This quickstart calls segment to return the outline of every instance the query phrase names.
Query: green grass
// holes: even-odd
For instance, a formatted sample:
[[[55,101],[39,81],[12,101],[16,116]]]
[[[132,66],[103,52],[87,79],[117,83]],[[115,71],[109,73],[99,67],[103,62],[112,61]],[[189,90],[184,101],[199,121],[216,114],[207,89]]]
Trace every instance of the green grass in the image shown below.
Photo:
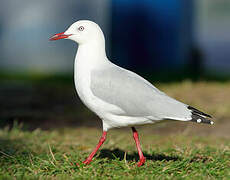
[[[138,161],[138,154],[132,136],[131,128],[119,129],[115,129],[108,132],[108,137],[101,150],[97,154],[90,165],[85,166],[81,163],[89,154],[98,142],[101,134],[101,130],[95,127],[88,127],[99,120],[88,111],[84,111],[83,106],[79,103],[79,99],[75,99],[77,103],[72,105],[64,104],[63,114],[52,115],[58,111],[52,111],[53,104],[58,105],[65,99],[72,98],[64,95],[69,94],[74,91],[73,86],[69,87],[68,83],[60,84],[60,87],[49,83],[41,89],[40,86],[35,86],[38,90],[22,94],[22,101],[27,98],[36,105],[48,104],[47,108],[52,110],[45,111],[42,107],[39,112],[31,110],[29,105],[21,103],[17,104],[12,107],[12,100],[18,98],[16,94],[8,94],[3,100],[4,104],[8,104],[2,112],[25,114],[30,113],[34,116],[28,116],[32,118],[37,114],[44,114],[43,118],[33,119],[29,121],[25,121],[26,127],[16,124],[11,128],[4,128],[0,129],[0,179],[199,179],[230,179],[230,98],[229,94],[230,90],[230,82],[198,82],[184,81],[181,83],[170,83],[156,84],[156,86],[171,96],[195,107],[213,116],[215,124],[214,126],[205,125],[193,123],[171,122],[161,123],[145,127],[137,128],[139,133],[144,154],[147,158],[146,164],[139,168],[136,165]],[[46,126],[39,125],[42,127],[46,127],[52,128],[49,130],[44,130],[36,129],[32,131],[24,129],[48,116],[47,122],[52,125]],[[62,127],[66,124],[60,122],[67,121],[72,116],[71,121],[75,120],[82,123],[76,124],[82,127],[73,128],[71,122],[68,128],[52,129],[54,127]],[[41,98],[42,97],[49,97],[53,95],[51,99]],[[55,88],[55,92],[49,92]],[[0,121],[5,120],[2,116]],[[64,77],[62,81],[67,81]],[[81,166],[76,166],[77,162]],[[49,104],[51,101],[56,103]]]
[[[19,179],[134,179],[172,179],[230,179],[230,140],[223,138],[200,136],[190,136],[183,134],[157,136],[152,134],[144,128],[140,128],[140,137],[144,153],[147,158],[146,164],[138,168],[136,164],[138,160],[138,155],[134,143],[132,139],[131,130],[127,129],[123,130],[118,129],[109,131],[107,140],[101,150],[94,158],[91,164],[86,166],[81,163],[87,156],[95,146],[100,136],[100,130],[93,128],[79,128],[44,131],[38,129],[31,132],[23,130],[18,126],[14,126],[11,130],[7,128],[0,130],[0,179],[12,179],[13,177]],[[77,162],[81,166],[76,166]]]

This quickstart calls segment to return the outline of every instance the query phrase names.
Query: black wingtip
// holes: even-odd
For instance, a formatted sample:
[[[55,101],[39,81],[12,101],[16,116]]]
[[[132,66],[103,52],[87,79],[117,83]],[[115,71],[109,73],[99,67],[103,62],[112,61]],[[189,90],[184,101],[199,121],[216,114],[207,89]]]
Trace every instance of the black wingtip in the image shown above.
[[[195,114],[207,117],[212,118],[212,116],[208,114],[202,112],[195,108],[191,106],[188,106],[187,108],[192,111],[193,114]]]
[[[215,123],[212,121],[197,115],[192,115],[192,120],[190,121],[198,123],[203,123],[212,125]]]
[[[190,106],[186,107],[191,111],[192,115],[191,116],[192,119],[191,120],[192,122],[201,123],[209,124],[213,125],[214,123],[214,122],[206,118],[212,118],[211,116],[196,109],[196,108]]]

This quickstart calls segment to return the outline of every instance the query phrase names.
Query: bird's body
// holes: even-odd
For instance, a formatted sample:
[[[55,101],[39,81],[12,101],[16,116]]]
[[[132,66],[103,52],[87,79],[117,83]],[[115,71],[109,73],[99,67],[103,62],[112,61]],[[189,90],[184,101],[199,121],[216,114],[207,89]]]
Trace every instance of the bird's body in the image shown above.
[[[78,60],[78,54],[75,61],[75,81],[76,89],[81,99],[87,107],[97,114],[103,121],[103,130],[107,130],[116,127],[120,127],[138,125],[157,122],[156,121],[167,119],[175,119],[185,121],[191,120],[191,112],[186,105],[175,100],[169,97],[165,94],[157,89],[152,85],[141,77],[134,73],[119,67],[107,60],[100,64],[100,66],[97,65],[92,67],[87,65],[87,61]],[[81,51],[77,52],[81,54]]]
[[[87,107],[98,115],[102,119],[103,123],[103,130],[107,131],[109,129],[116,127],[121,127],[140,124],[152,123],[152,121],[146,117],[141,117],[137,115],[128,115],[119,105],[119,99],[115,98],[114,99],[107,93],[116,94],[118,95],[117,92],[108,91],[106,90],[112,88],[117,85],[112,83],[116,81],[110,81],[110,77],[106,74],[111,72],[107,71],[112,67],[115,66],[107,60],[102,64],[98,67],[92,67],[88,68],[86,61],[82,62],[78,61],[78,54],[76,57],[75,77],[75,81],[76,89],[80,98]],[[117,90],[122,90],[122,87],[117,87]],[[125,93],[125,91],[130,89],[123,89]],[[106,85],[104,88],[102,84]],[[82,51],[78,51],[79,54]],[[104,80],[105,77],[105,82]]]
[[[210,117],[210,116],[198,110],[176,100],[168,96],[159,90],[146,80],[135,73],[120,67],[108,60],[105,51],[105,43],[104,36],[99,26],[93,22],[89,21],[78,21],[71,26],[65,33],[60,33],[52,37],[51,40],[55,40],[65,38],[73,40],[79,43],[78,51],[75,58],[74,71],[74,79],[77,92],[80,98],[85,105],[102,119],[104,135],[105,136],[107,131],[112,128],[131,126],[134,134],[134,138],[138,146],[137,140],[139,142],[136,130],[133,126],[138,125],[148,124],[167,119],[183,121],[192,121],[212,124],[213,122],[205,118]],[[140,158],[140,166],[144,163],[145,159],[142,153],[139,152]],[[94,151],[87,159],[85,162],[87,164],[92,160],[92,156],[96,153]],[[97,150],[104,141],[101,144],[95,149]]]

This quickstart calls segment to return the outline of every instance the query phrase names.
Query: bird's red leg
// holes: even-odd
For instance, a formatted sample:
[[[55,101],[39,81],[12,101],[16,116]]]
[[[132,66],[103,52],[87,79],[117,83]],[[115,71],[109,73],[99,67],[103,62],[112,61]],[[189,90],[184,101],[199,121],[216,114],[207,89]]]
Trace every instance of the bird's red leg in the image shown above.
[[[106,140],[106,136],[107,132],[105,131],[104,130],[102,136],[99,141],[99,142],[96,147],[84,162],[83,160],[84,165],[85,164],[89,164],[92,160],[93,157],[96,153],[100,147],[104,142]]]
[[[138,167],[142,166],[145,162],[146,159],[143,154],[141,149],[140,142],[138,137],[138,133],[136,129],[133,127],[132,126],[133,136],[133,137],[135,141],[139,156],[140,159],[137,165]]]

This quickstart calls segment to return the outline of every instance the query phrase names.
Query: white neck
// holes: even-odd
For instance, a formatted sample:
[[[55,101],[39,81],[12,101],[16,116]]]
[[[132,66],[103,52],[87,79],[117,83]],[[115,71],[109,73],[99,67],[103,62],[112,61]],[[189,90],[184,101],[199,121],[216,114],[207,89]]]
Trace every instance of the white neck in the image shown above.
[[[87,64],[88,67],[93,67],[100,66],[100,64],[105,62],[106,60],[107,62],[107,58],[105,50],[105,45],[104,41],[99,42],[97,41],[93,41],[89,43],[81,44],[79,45],[75,60],[76,61],[75,64],[78,65],[82,64]]]

